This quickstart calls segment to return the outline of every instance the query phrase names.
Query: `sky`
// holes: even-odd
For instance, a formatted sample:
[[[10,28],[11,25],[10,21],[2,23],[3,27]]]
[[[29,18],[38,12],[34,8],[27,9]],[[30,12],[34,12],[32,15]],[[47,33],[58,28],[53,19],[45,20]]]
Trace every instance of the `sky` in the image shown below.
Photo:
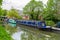
[[[23,10],[24,6],[32,0],[3,0],[2,4],[3,2],[2,7],[3,9],[10,10],[12,8],[19,10]],[[47,2],[47,0],[41,0],[44,4],[48,3]],[[36,1],[40,1],[40,0],[36,0]]]

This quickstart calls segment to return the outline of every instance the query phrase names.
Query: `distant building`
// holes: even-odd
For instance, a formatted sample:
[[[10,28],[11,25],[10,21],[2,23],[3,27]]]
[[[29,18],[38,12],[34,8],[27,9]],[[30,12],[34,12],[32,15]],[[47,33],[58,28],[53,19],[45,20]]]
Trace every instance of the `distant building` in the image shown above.
[[[25,20],[29,20],[29,16],[23,16],[24,21]]]

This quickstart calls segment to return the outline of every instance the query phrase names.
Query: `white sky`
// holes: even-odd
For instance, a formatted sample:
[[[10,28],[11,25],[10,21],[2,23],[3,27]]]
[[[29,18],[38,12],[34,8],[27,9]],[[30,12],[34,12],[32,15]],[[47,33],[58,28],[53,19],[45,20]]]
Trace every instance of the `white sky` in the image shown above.
[[[22,10],[25,5],[32,0],[3,0],[2,8],[5,9],[10,10],[12,7],[19,10]],[[48,0],[41,0],[45,5],[47,1]],[[40,0],[36,0],[39,1],[40,1]]]

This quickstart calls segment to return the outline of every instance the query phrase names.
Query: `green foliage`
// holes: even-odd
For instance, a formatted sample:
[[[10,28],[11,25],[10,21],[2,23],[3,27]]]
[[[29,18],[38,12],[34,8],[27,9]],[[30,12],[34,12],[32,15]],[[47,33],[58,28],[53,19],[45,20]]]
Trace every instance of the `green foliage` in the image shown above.
[[[2,0],[0,0],[0,16],[1,14],[1,10]]]
[[[55,22],[55,24],[58,20],[59,22],[60,17],[58,13],[57,12],[57,0],[48,0],[46,8],[44,8],[44,12],[43,12],[42,16],[44,19],[45,20],[51,20]]]
[[[55,6],[56,2],[55,4],[54,0],[48,0],[47,5],[47,6],[44,10],[44,11],[43,15],[44,19],[53,20],[54,17],[55,19],[56,9],[56,4]]]
[[[43,3],[40,1],[38,2],[34,0],[32,0],[25,6],[23,12],[24,10],[24,14],[26,14],[30,16],[30,19],[37,20],[38,20],[38,16],[43,12]]]
[[[19,19],[21,19],[21,16],[19,15],[17,10],[13,9],[12,9],[8,11],[7,12],[7,16],[11,18],[14,18],[12,17]]]
[[[6,16],[7,14],[7,10],[2,10],[2,16]]]
[[[3,0],[0,0],[0,5],[1,5]]]
[[[0,16],[6,16],[6,10],[4,10],[1,8],[2,2],[4,0],[0,0]]]
[[[2,14],[2,8],[0,8],[0,17]]]
[[[7,33],[5,29],[0,25],[0,40],[12,40],[11,36]]]
[[[7,10],[3,10],[1,7],[0,12],[0,16],[6,16],[7,12]]]
[[[56,2],[56,13],[57,11],[56,15],[55,15],[58,20],[60,20],[60,0],[55,0]]]
[[[50,20],[46,20],[48,21],[45,21],[47,26],[54,26],[56,24],[52,21]]]

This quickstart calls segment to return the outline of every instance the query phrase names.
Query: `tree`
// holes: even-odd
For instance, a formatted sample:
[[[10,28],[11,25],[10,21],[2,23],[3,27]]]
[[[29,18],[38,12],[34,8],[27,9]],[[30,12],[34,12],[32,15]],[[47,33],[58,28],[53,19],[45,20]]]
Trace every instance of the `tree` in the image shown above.
[[[0,0],[0,7],[2,5],[2,1],[4,0]]]
[[[37,20],[38,20],[38,16],[43,12],[43,3],[40,1],[38,2],[34,0],[32,0],[25,6],[23,12],[24,10],[24,14],[26,14],[30,16],[30,19]]]
[[[2,8],[0,8],[0,17],[2,14]]]
[[[55,16],[56,12],[57,13],[56,9],[57,11],[56,4],[56,0],[48,0],[46,8],[45,8],[43,13],[43,17],[45,20],[49,20],[56,21],[57,20]]]
[[[2,1],[4,0],[0,0],[0,16],[2,13],[1,14],[2,11],[2,7],[1,9]]]
[[[7,12],[7,16],[11,18],[14,18],[12,17],[19,19],[22,17],[19,15],[17,10],[13,9],[12,9],[8,11]]]
[[[60,0],[55,0],[56,2],[56,10],[57,8],[56,12],[57,12],[55,16],[56,16],[56,17],[60,22]]]
[[[7,10],[3,10],[1,7],[0,12],[0,16],[6,16],[7,12]]]
[[[7,10],[2,10],[2,15],[5,16],[7,15]]]

